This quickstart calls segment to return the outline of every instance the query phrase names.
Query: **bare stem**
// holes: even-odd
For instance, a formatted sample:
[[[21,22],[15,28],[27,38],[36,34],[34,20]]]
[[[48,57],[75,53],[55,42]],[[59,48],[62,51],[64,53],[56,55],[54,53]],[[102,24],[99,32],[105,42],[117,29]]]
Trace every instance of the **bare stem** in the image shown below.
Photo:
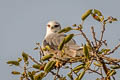
[[[30,59],[37,64],[40,65],[40,63],[39,63],[33,58],[31,57],[33,56],[29,56]]]
[[[120,43],[109,53],[109,54],[113,53],[120,47]]]
[[[25,62],[24,64],[24,68],[25,80],[29,80],[27,74],[27,72],[25,71],[27,71]]]
[[[101,76],[103,75],[95,70],[93,70],[89,68],[88,70],[89,70],[100,75]]]
[[[103,77],[102,68],[100,68],[100,72],[102,75],[101,75],[103,79]]]
[[[102,44],[103,37],[105,30],[105,23],[103,21],[103,24],[101,34],[99,44],[98,49],[98,51],[101,46]]]
[[[120,62],[120,59],[113,58],[109,57],[107,57],[101,54],[102,55],[98,55],[101,57],[105,60],[109,61],[110,62]]]
[[[41,51],[40,55],[45,54],[44,53],[41,46],[40,47],[40,53]],[[40,57],[41,57],[42,56],[40,56]]]
[[[103,23],[101,34],[100,41],[102,41],[105,29],[105,23]]]
[[[55,74],[52,70],[51,72],[52,74],[57,76],[59,79],[60,77],[60,75],[58,74],[56,75],[56,72]]]
[[[104,61],[104,58],[100,56],[97,54],[96,55],[96,56],[98,60],[102,65],[104,71],[107,76],[108,69]]]
[[[60,68],[57,68],[57,70],[56,74],[54,78],[54,80],[56,80],[58,75],[59,71]]]
[[[96,47],[97,45],[97,40],[95,36],[94,27],[92,25],[91,30],[92,30],[92,34]]]
[[[90,42],[86,35],[85,34],[82,30],[81,28],[80,31],[83,36],[91,47],[92,47]]]

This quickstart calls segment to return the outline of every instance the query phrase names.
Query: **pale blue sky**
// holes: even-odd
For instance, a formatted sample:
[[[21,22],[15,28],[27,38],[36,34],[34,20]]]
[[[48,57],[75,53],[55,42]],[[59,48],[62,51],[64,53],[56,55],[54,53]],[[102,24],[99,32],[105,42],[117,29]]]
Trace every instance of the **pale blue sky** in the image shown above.
[[[0,0],[0,55],[1,53],[0,60],[0,78],[3,80],[16,80],[16,77],[11,75],[10,72],[15,68],[13,67],[9,67],[6,63],[7,60],[16,60],[18,56],[19,57],[21,56],[21,52],[23,51],[28,52],[28,53],[38,59],[37,54],[33,54],[33,52],[36,53],[33,50],[34,47],[36,42],[40,42],[41,43],[44,37],[46,29],[46,23],[50,20],[55,20],[59,22],[60,22],[63,27],[74,24],[74,23],[78,24],[81,22],[80,18],[82,14],[83,13],[88,9],[93,9],[95,8],[99,10],[103,13],[104,16],[112,16],[118,18],[118,21],[120,18],[120,9],[119,11],[120,5],[120,0],[58,0],[60,1],[56,0]],[[110,47],[112,47],[120,42],[119,40],[120,38],[120,21],[110,24],[107,25],[108,29],[105,34],[105,39],[107,39]],[[97,33],[98,32],[100,28],[98,27],[101,25],[90,17],[85,22],[85,28],[84,28],[87,33],[88,37],[90,35],[89,31],[90,26],[94,26],[96,27],[95,29]],[[84,39],[83,40],[81,36],[79,40],[79,38],[76,38],[78,43],[85,42]],[[120,76],[117,75],[117,78],[120,79]],[[114,56],[120,58],[120,53],[119,56]]]

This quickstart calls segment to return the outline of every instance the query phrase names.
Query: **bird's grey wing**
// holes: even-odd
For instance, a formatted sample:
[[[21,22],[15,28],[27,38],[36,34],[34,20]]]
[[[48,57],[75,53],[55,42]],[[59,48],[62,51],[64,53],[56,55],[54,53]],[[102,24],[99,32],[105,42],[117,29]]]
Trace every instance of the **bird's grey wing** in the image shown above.
[[[56,47],[53,42],[52,43],[53,37],[50,35],[46,37],[43,41],[42,47],[48,46],[52,49],[56,49],[57,45]]]
[[[57,34],[52,34],[46,37],[43,41],[43,47],[47,46],[46,45],[50,46],[51,49],[55,49],[55,51],[63,40],[66,35],[65,34],[61,34],[55,33]],[[69,41],[66,45],[66,46],[75,45],[76,44],[74,40],[73,39]]]
[[[52,34],[48,36],[44,39],[43,43],[43,47],[47,46],[48,45],[51,49],[56,50],[58,49],[58,47],[65,37],[67,35],[63,34]],[[73,57],[77,56],[81,56],[82,52],[83,52],[81,47],[75,43],[77,42],[74,41],[74,39],[72,39],[67,43],[66,42],[65,46],[64,50],[66,54]]]

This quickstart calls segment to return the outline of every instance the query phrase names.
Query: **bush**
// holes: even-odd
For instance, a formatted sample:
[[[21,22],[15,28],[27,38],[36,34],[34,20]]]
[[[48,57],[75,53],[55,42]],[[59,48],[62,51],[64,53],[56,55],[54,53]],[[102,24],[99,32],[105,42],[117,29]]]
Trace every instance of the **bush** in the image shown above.
[[[92,9],[88,10],[82,15],[81,20],[82,18],[82,23],[78,25],[76,24],[72,25],[72,27],[67,27],[61,30],[59,33],[64,33],[68,32],[72,30],[75,30],[81,33],[79,34],[70,34],[66,36],[62,42],[58,47],[59,51],[63,51],[64,44],[65,44],[68,42],[75,36],[81,35],[86,40],[86,44],[82,45],[83,47],[83,51],[84,55],[82,56],[77,57],[73,57],[69,59],[65,60],[60,59],[55,57],[54,54],[48,54],[44,56],[44,54],[43,56],[44,50],[50,50],[52,49],[48,46],[47,46],[43,49],[42,47],[41,49],[40,43],[36,43],[36,48],[33,49],[39,51],[40,59],[39,61],[35,60],[33,57],[28,54],[24,52],[22,52],[22,57],[15,61],[8,61],[7,64],[13,65],[17,67],[21,67],[22,70],[23,68],[23,72],[13,71],[12,72],[13,75],[20,75],[20,80],[41,80],[48,76],[48,75],[50,72],[52,77],[53,75],[54,80],[58,79],[61,80],[67,80],[69,76],[69,79],[72,80],[79,80],[83,79],[85,74],[88,72],[92,74],[93,73],[98,74],[96,75],[102,76],[96,79],[97,80],[111,80],[111,79],[115,80],[114,74],[115,76],[116,74],[116,70],[119,69],[120,69],[120,64],[119,66],[120,59],[113,58],[111,55],[112,54],[120,47],[120,44],[116,45],[113,49],[108,49],[106,40],[103,39],[104,33],[106,29],[106,24],[111,23],[115,21],[117,21],[117,19],[111,16],[107,17],[107,19],[104,19],[104,17],[100,11],[95,9]],[[101,29],[100,39],[98,39],[97,40],[96,35],[93,25],[91,28],[91,33],[93,40],[93,41],[88,38],[86,34],[83,30],[83,25],[84,21],[89,17],[87,16],[91,16],[97,21],[101,24],[102,24]],[[62,69],[68,70],[70,71],[67,75],[67,77],[65,74],[61,74],[58,72]],[[29,64],[30,60],[33,62],[35,63],[32,65]],[[22,66],[19,64],[23,61],[24,62],[24,66]],[[78,63],[77,66],[70,66],[75,63]]]

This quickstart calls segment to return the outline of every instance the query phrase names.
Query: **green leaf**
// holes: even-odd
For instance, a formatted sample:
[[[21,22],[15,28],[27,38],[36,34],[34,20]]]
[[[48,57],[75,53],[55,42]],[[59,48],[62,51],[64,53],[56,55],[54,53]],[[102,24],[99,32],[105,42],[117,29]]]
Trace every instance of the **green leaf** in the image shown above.
[[[87,59],[89,59],[89,54],[88,49],[86,45],[86,43],[83,47],[83,51]]]
[[[109,70],[107,74],[108,78],[109,77],[116,74],[116,71],[114,70]]]
[[[77,71],[84,68],[85,66],[84,65],[86,64],[81,64],[79,65],[74,68],[73,67],[73,71]]]
[[[45,74],[46,73],[42,72],[34,76],[34,80],[42,80],[44,78]]]
[[[63,29],[58,32],[59,33],[65,32],[64,33],[71,31],[69,30],[73,30],[72,29],[71,27],[67,27]]]
[[[65,40],[65,38],[60,44],[58,47],[58,50],[62,50],[63,49],[65,42],[64,44]]]
[[[85,70],[82,72],[81,72],[75,80],[81,80],[85,74]]]
[[[41,65],[35,64],[31,66],[36,69],[40,69]]]
[[[104,49],[104,48],[98,53],[100,54],[104,53],[105,54],[109,54],[107,53],[111,50],[109,49]]]
[[[102,67],[102,64],[94,62],[93,64],[96,66],[101,67]]]
[[[38,50],[39,48],[40,47],[35,47],[34,50]]]
[[[68,42],[73,38],[74,34],[70,34],[68,35],[63,39],[65,39],[64,43],[67,43]]]
[[[47,74],[49,72],[54,68],[52,67],[56,67],[55,66],[56,61],[50,61],[45,65],[44,70]]]
[[[34,78],[32,72],[29,72],[28,70],[28,76],[32,79],[30,80],[34,80]]]
[[[48,54],[44,56],[40,59],[44,61],[46,60],[50,60],[48,59],[52,58],[53,54]]]
[[[109,68],[116,69],[120,69],[120,66],[118,65],[114,65],[116,66],[112,66]]]
[[[71,72],[66,75],[72,80],[73,79],[72,74]]]
[[[37,42],[36,45],[39,46],[40,46],[40,43]]]
[[[58,47],[59,50],[62,50],[64,46],[64,44],[65,44],[71,40],[73,38],[74,34],[70,34],[66,36],[63,40]]]
[[[20,72],[16,71],[12,71],[11,74],[16,75],[20,75]]]
[[[45,48],[48,50],[52,49],[49,47],[51,46],[46,45]]]
[[[81,17],[81,18],[83,21],[92,13],[92,9],[90,9],[86,11]]]
[[[21,75],[20,80],[24,80],[24,77],[22,76]]]
[[[84,29],[83,28],[83,27],[80,23],[78,26],[78,30]]]
[[[118,21],[117,18],[115,18],[111,16],[109,16],[108,19],[109,23],[112,23],[114,21]]]
[[[24,52],[22,52],[22,56],[25,63],[26,62],[28,61],[28,54],[27,54]]]
[[[112,21],[118,21],[117,18],[113,18]]]
[[[74,27],[77,27],[77,25],[75,24],[71,25]]]
[[[92,48],[87,41],[86,46],[87,46],[89,53],[92,49]]]
[[[98,78],[97,78],[96,80],[102,80]]]
[[[66,77],[60,77],[59,80],[67,80]]]
[[[99,10],[95,9],[94,8],[94,13],[98,15],[98,16],[102,16],[102,14]]]
[[[43,48],[41,49],[44,51],[46,51],[51,49],[49,45],[47,45]]]
[[[31,74],[34,75],[38,72],[36,71],[32,71]]]
[[[16,65],[14,66],[19,66],[19,62],[17,61],[8,61],[7,64]]]
[[[18,62],[21,62],[23,60],[20,58],[18,58]]]

